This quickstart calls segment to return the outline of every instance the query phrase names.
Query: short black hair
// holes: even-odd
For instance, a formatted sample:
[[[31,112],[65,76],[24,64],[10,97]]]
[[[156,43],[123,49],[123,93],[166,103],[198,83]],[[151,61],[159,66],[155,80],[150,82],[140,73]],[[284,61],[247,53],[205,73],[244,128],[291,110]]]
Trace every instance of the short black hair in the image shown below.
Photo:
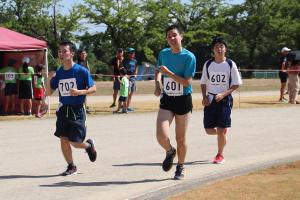
[[[120,67],[119,73],[122,75],[126,75],[127,74],[127,70],[123,67],[121,69]]]
[[[172,24],[174,25],[170,25],[170,26],[166,28],[165,33],[167,37],[167,33],[171,30],[176,29],[180,35],[181,34],[183,33],[183,32],[181,27],[177,24]]]
[[[216,36],[212,38],[211,48],[213,48],[215,44],[220,43],[224,44],[227,49],[227,44],[223,37],[220,36]]]
[[[75,53],[76,53],[76,48],[75,44],[69,41],[63,41],[59,43],[59,46],[69,46],[70,50],[71,51]]]
[[[121,48],[118,48],[117,51],[119,53],[123,52],[125,51]]]
[[[41,72],[44,68],[44,65],[42,64],[37,64],[36,66],[37,72]]]

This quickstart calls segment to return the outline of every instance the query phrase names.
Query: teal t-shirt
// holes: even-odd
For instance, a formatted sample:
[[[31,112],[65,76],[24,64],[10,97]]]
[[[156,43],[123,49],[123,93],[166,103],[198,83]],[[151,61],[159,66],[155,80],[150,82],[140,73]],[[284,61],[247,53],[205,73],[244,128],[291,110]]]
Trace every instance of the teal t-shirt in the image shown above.
[[[123,78],[122,76],[120,87],[120,96],[127,97],[128,97],[129,83],[129,81],[127,77],[125,75]]]
[[[28,73],[24,74],[23,69],[23,67],[20,67],[18,71],[20,73],[19,76],[19,80],[26,80],[31,81],[32,79],[32,75],[34,74],[34,70],[33,67],[29,66],[28,67]]]
[[[5,83],[16,83],[17,77],[17,73],[16,75],[17,70],[13,67],[5,67],[1,69],[0,72],[2,76],[3,74],[4,78]]]
[[[158,70],[160,66],[165,66],[176,75],[181,77],[184,78],[194,77],[195,72],[196,68],[196,59],[193,53],[183,48],[181,52],[177,53],[172,53],[172,52],[171,48],[164,48],[159,54],[157,64],[157,66]],[[183,95],[187,95],[192,93],[192,85],[183,88]],[[175,87],[175,81],[173,85],[171,82],[171,84],[166,87]],[[163,75],[163,79],[168,78],[169,78],[167,75]]]

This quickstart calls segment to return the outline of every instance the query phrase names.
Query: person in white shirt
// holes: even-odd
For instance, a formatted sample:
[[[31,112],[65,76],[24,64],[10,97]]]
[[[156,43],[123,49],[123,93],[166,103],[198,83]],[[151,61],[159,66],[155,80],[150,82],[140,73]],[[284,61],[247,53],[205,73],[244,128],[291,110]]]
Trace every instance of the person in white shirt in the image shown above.
[[[207,134],[212,135],[217,135],[218,145],[218,151],[212,163],[220,164],[224,162],[223,151],[227,140],[226,136],[227,130],[231,125],[231,112],[233,101],[231,93],[239,87],[242,83],[241,77],[236,66],[235,62],[227,58],[226,57],[227,48],[227,44],[222,37],[215,37],[212,42],[211,46],[214,54],[214,58],[205,62],[203,69],[201,80],[200,80],[203,99],[202,104],[204,107],[204,127]]]

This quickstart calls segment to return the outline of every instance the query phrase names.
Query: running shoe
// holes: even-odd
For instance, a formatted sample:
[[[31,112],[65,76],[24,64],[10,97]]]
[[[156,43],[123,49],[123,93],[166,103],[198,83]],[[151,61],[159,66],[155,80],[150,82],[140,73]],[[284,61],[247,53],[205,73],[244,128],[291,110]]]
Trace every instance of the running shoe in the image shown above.
[[[128,111],[125,109],[123,109],[122,112],[124,114],[128,114]]]
[[[91,145],[90,147],[86,149],[86,151],[88,154],[90,161],[93,162],[95,161],[97,157],[97,154],[93,141],[94,140],[88,139],[89,140],[85,141]]]
[[[110,108],[117,106],[114,104],[116,103],[112,103],[110,106]]]
[[[129,112],[133,112],[135,110],[132,108],[128,107],[127,110]]]
[[[221,164],[225,162],[225,160],[223,156],[218,154],[219,155],[216,155],[215,159],[213,161],[214,164]]]
[[[69,164],[66,171],[60,174],[63,176],[69,176],[75,174],[77,174],[77,167],[75,165]]]
[[[171,149],[172,150],[170,150],[166,153],[166,157],[164,161],[163,162],[162,166],[163,170],[167,172],[168,171],[172,168],[174,157],[175,159],[176,154],[176,150],[173,146]]]
[[[184,165],[182,164],[178,164],[176,167],[176,169],[174,179],[176,180],[180,180],[184,179]]]

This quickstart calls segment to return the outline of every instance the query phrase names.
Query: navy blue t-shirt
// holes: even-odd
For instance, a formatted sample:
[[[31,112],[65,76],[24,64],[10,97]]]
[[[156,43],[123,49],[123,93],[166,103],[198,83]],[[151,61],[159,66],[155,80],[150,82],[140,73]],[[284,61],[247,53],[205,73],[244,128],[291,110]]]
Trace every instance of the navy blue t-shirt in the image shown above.
[[[64,70],[63,66],[59,68],[56,72],[56,76],[51,79],[51,88],[54,89],[54,90],[58,88],[59,92],[59,101],[64,105],[80,105],[84,103],[86,95],[74,96],[70,96],[70,90],[71,88],[75,88],[79,90],[87,89],[93,86],[94,86],[94,82],[87,69],[82,66],[78,64],[74,64],[71,69],[67,70]]]

